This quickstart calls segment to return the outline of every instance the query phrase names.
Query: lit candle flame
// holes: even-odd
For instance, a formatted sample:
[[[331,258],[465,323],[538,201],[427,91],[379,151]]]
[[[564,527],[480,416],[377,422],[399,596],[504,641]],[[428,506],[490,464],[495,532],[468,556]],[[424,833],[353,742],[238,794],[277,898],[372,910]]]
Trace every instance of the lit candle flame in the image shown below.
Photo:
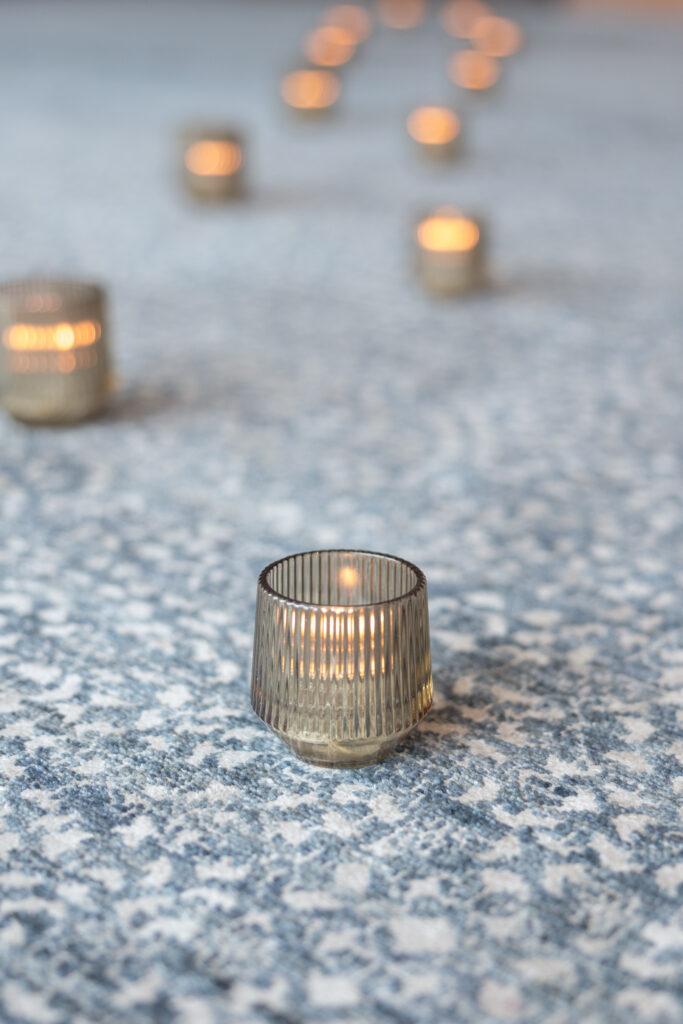
[[[93,321],[83,321],[72,324],[64,323],[45,326],[22,323],[15,323],[3,331],[3,343],[6,349],[17,351],[67,351],[92,345],[101,337],[101,325]]]
[[[354,35],[350,30],[338,25],[322,25],[309,32],[304,41],[304,54],[314,64],[324,67],[338,67],[348,62],[354,55],[356,48],[356,40]]]
[[[463,88],[478,91],[483,91],[493,86],[498,80],[500,76],[500,65],[496,59],[478,51],[463,50],[454,54],[449,64],[449,75],[455,83]]]
[[[226,176],[234,174],[242,164],[242,149],[237,143],[227,140],[213,140],[207,139],[197,141],[189,146],[185,153],[185,165],[190,172],[199,176]]]
[[[420,107],[413,111],[408,118],[407,125],[409,134],[417,141],[426,145],[444,145],[453,141],[460,132],[460,122],[456,114],[447,108],[439,107]]]
[[[341,91],[341,86],[338,78],[332,71],[309,69],[303,69],[292,72],[285,76],[281,84],[281,96],[286,103],[296,109],[303,111],[310,111],[323,110],[332,106],[337,100]]]
[[[372,20],[368,12],[362,6],[351,4],[340,4],[332,7],[325,11],[322,18],[323,23],[329,25],[336,25],[345,29],[353,35],[356,44],[363,42],[370,36],[372,29]]]
[[[511,20],[495,16],[486,16],[477,19],[474,25],[471,37],[477,49],[488,57],[497,58],[503,58],[518,52],[522,43],[522,33],[518,24]]]
[[[426,0],[378,0],[377,7],[378,16],[383,23],[393,29],[405,30],[413,28],[420,24],[424,19],[426,11]]]
[[[418,243],[425,249],[435,252],[466,252],[476,247],[480,238],[480,229],[474,221],[462,215],[457,211],[447,209],[435,211],[437,212],[419,223],[417,230]]]

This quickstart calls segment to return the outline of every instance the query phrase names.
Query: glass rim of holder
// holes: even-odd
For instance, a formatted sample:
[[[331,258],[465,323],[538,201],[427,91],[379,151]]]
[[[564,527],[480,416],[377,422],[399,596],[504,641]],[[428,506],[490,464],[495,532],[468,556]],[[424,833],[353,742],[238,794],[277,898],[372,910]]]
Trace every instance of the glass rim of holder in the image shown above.
[[[348,768],[366,766],[385,759],[430,710],[433,695],[426,576],[416,565],[398,556],[363,550],[332,549],[307,551],[279,558],[264,568],[258,578],[251,689],[252,709],[298,757],[318,766]]]
[[[245,190],[244,166],[245,162],[245,137],[243,132],[225,125],[207,122],[185,125],[179,134],[182,148],[182,177],[184,185],[193,197],[202,200],[223,200],[243,197]],[[188,163],[188,155],[193,147],[207,146],[213,144],[224,147],[228,146],[237,151],[238,161],[235,167],[229,170],[231,164],[225,165],[228,154],[215,153],[213,158],[214,164],[212,168],[210,159],[203,169],[193,169]]]
[[[63,425],[78,422],[100,413],[105,404],[113,385],[108,347],[107,314],[107,293],[102,285],[89,281],[51,275],[37,275],[31,278],[0,282],[0,403],[16,420],[35,425]]]

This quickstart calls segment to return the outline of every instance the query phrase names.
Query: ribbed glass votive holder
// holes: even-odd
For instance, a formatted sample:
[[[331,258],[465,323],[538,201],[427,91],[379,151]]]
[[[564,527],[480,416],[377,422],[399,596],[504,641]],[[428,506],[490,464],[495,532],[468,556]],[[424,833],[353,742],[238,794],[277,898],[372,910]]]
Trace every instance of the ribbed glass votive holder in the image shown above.
[[[252,705],[258,716],[300,757],[318,766],[352,768],[383,760],[429,711],[433,695],[426,578],[419,568],[397,557],[369,552],[334,550],[302,553],[283,558],[263,569],[258,582],[252,681]]]
[[[231,130],[217,126],[204,126],[200,125],[185,130],[182,136],[183,166],[183,180],[186,187],[197,199],[217,201],[240,198],[245,192],[244,143],[242,137]]]
[[[93,284],[57,279],[35,279],[0,285],[0,401],[16,419],[37,424],[61,424],[79,421],[100,411],[106,402],[111,382],[105,318],[105,294],[101,288]]]

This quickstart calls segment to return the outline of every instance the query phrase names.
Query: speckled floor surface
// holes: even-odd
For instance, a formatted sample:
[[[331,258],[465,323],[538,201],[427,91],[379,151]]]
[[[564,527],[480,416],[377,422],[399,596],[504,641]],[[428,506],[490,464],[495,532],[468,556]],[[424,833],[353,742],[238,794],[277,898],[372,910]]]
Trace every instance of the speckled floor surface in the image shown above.
[[[3,3],[0,39],[2,277],[50,269],[108,282],[120,393],[107,417],[75,430],[34,431],[0,420],[0,769],[3,779],[0,839],[0,1018],[9,1024],[111,1022],[397,1022],[401,1024],[673,1022],[681,1021],[681,695],[683,680],[683,373],[680,168],[683,26],[593,18],[541,5],[520,9],[529,41],[491,100],[466,104],[467,155],[450,171],[421,166],[403,136],[404,115],[416,103],[452,94],[441,69],[450,45],[433,24],[408,35],[379,32],[347,75],[343,107],[330,123],[300,126],[279,110],[276,82],[318,9],[307,3],[53,3]],[[337,545],[390,551],[415,561],[429,576],[436,708],[396,758],[360,773],[333,773],[296,762],[250,712],[248,686],[256,576],[269,560],[294,550]],[[414,212],[445,199],[482,211],[491,223],[494,288],[487,294],[455,305],[428,301],[412,284],[409,239]],[[251,133],[252,199],[225,210],[196,209],[178,188],[176,131],[194,116],[233,119]]]

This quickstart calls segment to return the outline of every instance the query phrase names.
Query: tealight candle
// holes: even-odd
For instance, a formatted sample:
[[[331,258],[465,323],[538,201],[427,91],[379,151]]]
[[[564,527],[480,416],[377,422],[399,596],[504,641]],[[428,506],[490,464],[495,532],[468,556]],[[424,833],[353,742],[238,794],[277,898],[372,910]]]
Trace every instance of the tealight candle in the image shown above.
[[[0,399],[10,414],[22,421],[39,424],[59,424],[79,421],[101,411],[111,387],[105,325],[104,294],[101,288],[90,284],[61,280],[38,279],[6,284],[0,288]]]
[[[407,128],[410,135],[415,141],[423,153],[439,158],[449,158],[457,152],[461,128],[459,119],[453,111],[445,107],[428,106],[415,109],[409,116],[407,122]]]
[[[450,207],[442,207],[418,222],[415,237],[418,276],[425,289],[437,294],[453,295],[471,292],[484,284],[484,254],[481,225],[475,220]]]
[[[242,140],[232,131],[217,127],[198,127],[185,132],[183,136],[183,179],[190,192],[199,199],[220,200],[235,198],[244,192],[244,146]]]
[[[497,83],[500,77],[500,65],[496,59],[476,50],[464,50],[454,53],[450,61],[448,71],[453,82],[462,88],[477,93],[485,93]]]
[[[489,57],[496,58],[505,58],[515,53],[520,49],[522,42],[522,32],[520,26],[513,21],[502,17],[492,16],[485,16],[475,20],[472,32],[471,39],[478,50]]]
[[[329,8],[324,12],[321,19],[323,24],[340,26],[351,33],[357,45],[367,40],[372,31],[372,20],[367,10],[359,5],[351,4],[339,4]]]
[[[476,24],[481,18],[492,14],[489,6],[481,0],[450,0],[443,5],[440,15],[440,19],[443,29],[454,37],[461,39],[472,39]]]
[[[286,557],[265,567],[258,580],[251,697],[254,711],[301,759],[326,767],[360,767],[384,759],[424,716],[433,702],[426,577],[418,568],[401,558],[359,551],[316,551]]]
[[[338,101],[341,91],[341,85],[338,77],[333,71],[318,69],[299,69],[291,72],[284,77],[281,83],[280,92],[285,103],[299,114],[306,116],[320,115],[330,111]]]
[[[426,13],[426,0],[377,0],[377,14],[380,21],[388,27],[399,30],[407,30],[415,27],[423,21]]]
[[[330,68],[340,67],[350,61],[356,50],[357,43],[353,32],[341,26],[335,25],[321,25],[310,31],[304,39],[304,54],[311,64],[321,67]]]

